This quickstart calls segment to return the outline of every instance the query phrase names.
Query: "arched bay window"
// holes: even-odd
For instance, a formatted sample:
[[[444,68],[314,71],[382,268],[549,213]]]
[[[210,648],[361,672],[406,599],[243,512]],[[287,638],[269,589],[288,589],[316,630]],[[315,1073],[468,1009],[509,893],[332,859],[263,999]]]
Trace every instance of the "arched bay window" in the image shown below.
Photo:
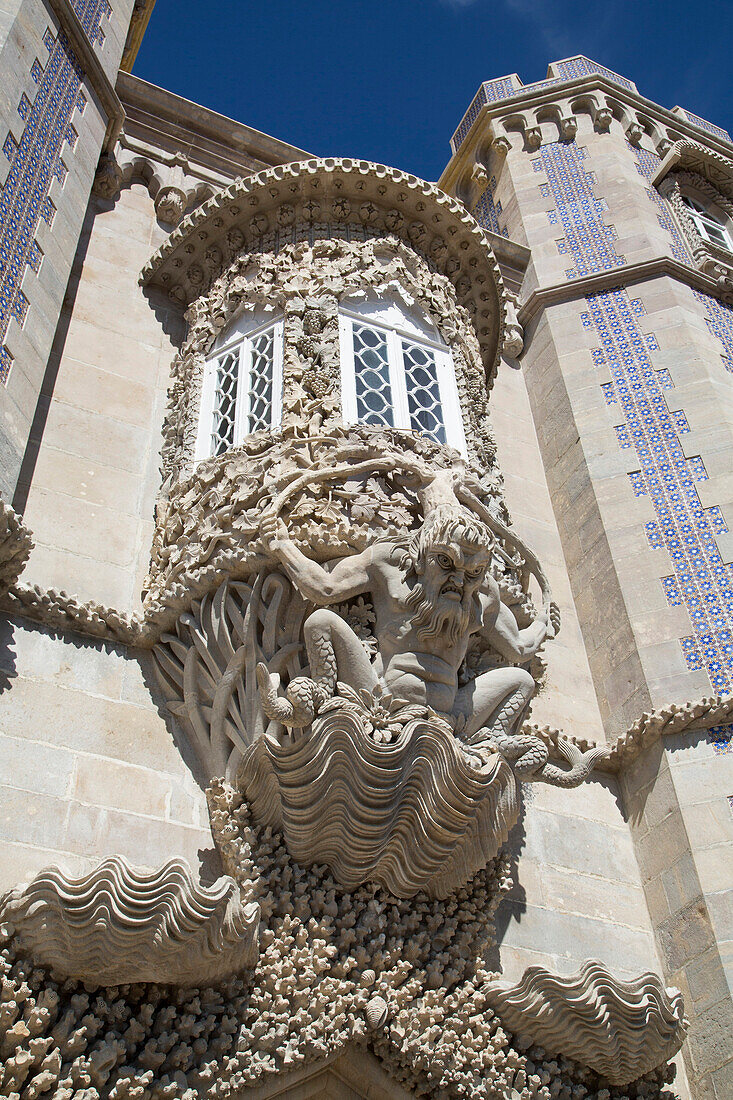
[[[275,427],[280,423],[282,402],[282,353],[283,331],[281,320],[245,315],[219,336],[205,363],[196,453],[197,460],[220,454],[241,442],[244,437],[254,432]]]
[[[466,449],[452,354],[437,330],[415,311],[410,311],[394,302],[345,303],[340,310],[340,351],[343,415],[346,422],[407,429],[419,432],[440,443],[446,443],[464,453]]]
[[[699,235],[703,240],[733,253],[733,242],[726,218],[718,213],[711,204],[705,203],[698,198],[690,195],[682,191],[680,197]]]

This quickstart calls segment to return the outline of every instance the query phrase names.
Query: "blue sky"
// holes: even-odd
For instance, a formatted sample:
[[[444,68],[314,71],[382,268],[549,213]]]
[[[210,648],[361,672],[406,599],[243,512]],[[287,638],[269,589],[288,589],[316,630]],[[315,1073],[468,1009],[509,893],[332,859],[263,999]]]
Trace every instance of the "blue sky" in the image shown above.
[[[430,0],[261,0],[255,5],[246,0],[158,0],[134,69],[136,75],[318,155],[353,156],[382,162],[436,180],[449,158],[448,142],[481,81],[516,71],[525,84],[545,77],[548,62],[581,53],[634,80],[641,94],[669,108],[679,104],[733,132],[733,0],[686,2],[679,0]]]

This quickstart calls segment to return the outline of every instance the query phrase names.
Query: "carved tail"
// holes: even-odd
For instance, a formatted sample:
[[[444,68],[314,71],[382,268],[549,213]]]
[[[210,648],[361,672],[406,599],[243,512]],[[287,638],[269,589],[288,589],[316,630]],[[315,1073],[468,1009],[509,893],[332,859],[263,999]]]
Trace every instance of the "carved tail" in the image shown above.
[[[583,752],[569,741],[558,740],[558,749],[571,765],[570,770],[565,770],[555,765],[548,763],[533,777],[535,781],[540,781],[563,788],[570,788],[578,786],[589,777],[597,761],[607,756],[607,749],[603,747],[595,747]]]
[[[279,678],[270,674],[266,665],[261,661],[257,666],[256,674],[264,712],[271,719],[279,722],[289,728],[303,728],[310,725],[317,712],[318,707],[323,701],[323,693],[318,684],[306,677],[297,677],[288,685],[286,697],[279,696],[277,690]]]

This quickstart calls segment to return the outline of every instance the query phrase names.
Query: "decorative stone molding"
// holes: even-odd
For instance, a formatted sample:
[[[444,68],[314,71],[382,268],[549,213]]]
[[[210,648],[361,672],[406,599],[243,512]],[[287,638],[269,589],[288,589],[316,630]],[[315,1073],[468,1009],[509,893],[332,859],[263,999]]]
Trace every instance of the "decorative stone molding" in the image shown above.
[[[672,172],[684,170],[694,173],[707,181],[719,193],[733,200],[733,159],[706,145],[687,139],[678,139],[666,153],[656,173],[651,180],[652,185],[658,188],[662,181]]]
[[[504,1023],[514,1032],[521,1049],[536,1043],[550,1052],[575,1059],[588,1066],[615,1087],[627,1085],[673,1057],[681,1047],[686,1029],[682,996],[676,989],[665,990],[657,975],[647,973],[630,982],[617,980],[602,963],[589,961],[575,976],[560,977],[539,966],[528,967],[519,983],[513,986],[497,984],[490,987],[489,1001]]]
[[[599,771],[620,772],[628,766],[647,748],[661,737],[696,729],[704,730],[730,721],[733,717],[733,695],[708,697],[680,704],[673,704],[649,713],[645,712],[629,728],[626,733],[607,746],[607,753],[596,766]],[[526,724],[522,731],[539,738],[548,746],[553,756],[557,754],[559,743],[568,742],[584,753],[601,746],[589,739],[574,737],[552,727]]]
[[[18,578],[24,569],[34,544],[30,530],[25,526],[20,516],[0,498],[0,598],[6,596],[9,590],[13,588]]]
[[[241,252],[277,252],[304,239],[312,248],[317,240],[330,238],[365,241],[378,236],[399,238],[421,253],[434,269],[448,276],[456,288],[459,303],[472,315],[488,379],[493,378],[502,337],[504,301],[500,272],[482,229],[461,205],[434,186],[406,173],[364,161],[330,158],[280,166],[236,182],[186,217],[142,271],[141,283],[160,286],[184,305],[198,298],[231,260]],[[297,229],[298,225],[308,227],[307,234]]]
[[[39,873],[28,885],[17,887],[4,898],[0,907],[0,920],[15,937],[20,949],[61,978],[72,977],[92,987],[144,982],[156,982],[178,985],[215,984],[257,963],[259,907],[253,902],[242,904],[237,884],[225,876],[208,888],[195,883],[187,863],[175,858],[153,873],[132,867],[120,856],[105,860],[92,873],[75,880],[56,867]]]
[[[37,585],[13,584],[0,599],[0,609],[9,615],[21,615],[54,630],[77,632],[88,637],[99,638],[127,645],[148,645],[146,628],[140,618],[107,607],[92,600],[83,602],[63,591],[43,588]]]

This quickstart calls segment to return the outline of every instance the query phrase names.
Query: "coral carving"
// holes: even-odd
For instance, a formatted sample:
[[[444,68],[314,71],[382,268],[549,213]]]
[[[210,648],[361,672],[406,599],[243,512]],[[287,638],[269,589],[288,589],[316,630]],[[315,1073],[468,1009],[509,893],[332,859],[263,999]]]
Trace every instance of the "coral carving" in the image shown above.
[[[424,889],[431,897],[443,898],[463,884],[496,855],[518,817],[518,786],[509,766],[498,753],[467,757],[447,724],[436,717],[415,717],[411,706],[388,712],[378,701],[376,713],[352,698],[346,685],[339,685],[347,697],[334,699],[315,720],[309,735],[281,744],[271,736],[257,743],[244,757],[237,779],[258,821],[282,831],[291,856],[303,865],[326,864],[346,890],[368,881],[380,884],[397,897],[407,898]]]
[[[540,1045],[550,1052],[562,1054],[589,1066],[616,1087],[626,1085],[672,1058],[681,1046],[686,1028],[682,996],[676,989],[666,990],[656,975],[648,972],[628,983],[617,979],[600,962],[588,961],[574,977],[560,977],[539,966],[528,967],[519,983],[513,986],[495,984],[490,987],[487,999],[507,1027],[517,1034],[520,1046]]]
[[[4,596],[15,583],[22,572],[29,557],[33,544],[31,533],[13,509],[0,498],[0,596]]]
[[[214,983],[254,965],[258,956],[258,905],[241,902],[239,888],[231,878],[221,877],[210,888],[196,884],[185,861],[173,859],[152,874],[130,866],[122,857],[107,858],[91,874],[75,880],[56,867],[40,872],[28,885],[18,887],[5,897],[0,913],[0,919],[13,929],[22,950],[63,978],[70,975],[91,985],[107,986],[138,982],[156,982],[189,985]]]

